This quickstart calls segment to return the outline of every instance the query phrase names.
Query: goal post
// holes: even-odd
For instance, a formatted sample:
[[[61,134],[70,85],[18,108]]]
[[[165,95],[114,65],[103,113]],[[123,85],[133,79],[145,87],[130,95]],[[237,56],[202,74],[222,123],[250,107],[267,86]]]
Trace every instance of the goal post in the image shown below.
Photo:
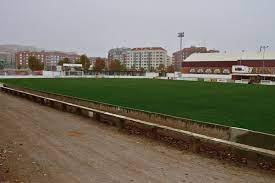
[[[63,64],[63,68],[64,76],[80,76],[80,77],[84,76],[84,74],[82,64]]]

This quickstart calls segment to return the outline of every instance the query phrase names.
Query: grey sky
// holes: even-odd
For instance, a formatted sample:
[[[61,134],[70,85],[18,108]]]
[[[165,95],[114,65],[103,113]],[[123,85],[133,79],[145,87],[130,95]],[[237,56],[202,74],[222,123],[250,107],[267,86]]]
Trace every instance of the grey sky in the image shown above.
[[[69,51],[75,51],[81,53],[86,53],[91,56],[106,56],[108,49],[119,46],[135,47],[146,46],[162,46],[168,50],[169,54],[178,49],[179,42],[176,36],[178,31],[186,31],[186,36],[184,40],[184,46],[197,45],[206,45],[210,48],[215,48],[223,51],[256,50],[261,44],[269,44],[274,51],[275,41],[275,0],[269,0],[154,0],[0,0],[0,44],[7,43],[12,43],[32,45],[42,48]]]

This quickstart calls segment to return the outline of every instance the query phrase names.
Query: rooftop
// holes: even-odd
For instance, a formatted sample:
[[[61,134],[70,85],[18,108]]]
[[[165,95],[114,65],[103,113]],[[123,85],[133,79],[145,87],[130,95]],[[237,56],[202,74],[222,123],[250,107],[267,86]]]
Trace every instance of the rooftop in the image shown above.
[[[273,51],[267,51],[264,56],[264,52],[253,52],[235,53],[195,53],[188,57],[185,61],[186,62],[199,62],[218,61],[229,61],[248,60],[274,60],[275,62],[275,52]]]
[[[151,50],[159,50],[166,51],[164,48],[160,47],[144,47],[142,48],[133,48],[132,51],[138,51]]]

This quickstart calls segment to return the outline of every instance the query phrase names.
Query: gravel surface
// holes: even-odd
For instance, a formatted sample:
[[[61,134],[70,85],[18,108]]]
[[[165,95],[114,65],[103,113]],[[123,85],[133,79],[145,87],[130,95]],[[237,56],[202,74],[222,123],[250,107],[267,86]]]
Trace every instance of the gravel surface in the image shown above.
[[[213,183],[218,182],[275,182],[275,176],[269,173],[242,167],[238,167],[218,161],[218,160],[206,158],[189,152],[180,151],[160,143],[141,137],[131,136],[120,132],[115,128],[98,123],[90,119],[75,115],[58,111],[23,99],[0,93],[0,182],[35,182],[58,182],[62,183],[79,182],[83,183],[88,182],[108,183],[125,182],[144,182],[148,183],[161,182],[165,183],[170,182],[174,183],[183,182],[209,182]]]

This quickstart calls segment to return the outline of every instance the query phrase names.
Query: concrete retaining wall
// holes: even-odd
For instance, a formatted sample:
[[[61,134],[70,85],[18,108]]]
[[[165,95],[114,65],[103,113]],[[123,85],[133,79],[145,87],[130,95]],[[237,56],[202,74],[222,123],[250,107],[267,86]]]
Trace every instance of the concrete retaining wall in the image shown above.
[[[233,142],[235,142],[252,146],[256,147],[260,147],[266,149],[272,150],[275,151],[275,136],[273,135],[257,132],[252,131],[238,128],[232,127],[231,130],[231,136],[229,140]]]
[[[129,108],[117,106],[109,104],[89,100],[85,100],[78,98],[40,91],[31,90],[26,88],[20,88],[9,86],[7,87],[17,89],[24,91],[32,93],[46,97],[52,98],[63,101],[68,102],[79,105],[89,107],[96,109],[114,113],[142,120],[150,121],[150,122],[175,128],[189,131],[214,137],[226,140],[230,139],[230,127],[208,123],[182,118],[161,114]]]

